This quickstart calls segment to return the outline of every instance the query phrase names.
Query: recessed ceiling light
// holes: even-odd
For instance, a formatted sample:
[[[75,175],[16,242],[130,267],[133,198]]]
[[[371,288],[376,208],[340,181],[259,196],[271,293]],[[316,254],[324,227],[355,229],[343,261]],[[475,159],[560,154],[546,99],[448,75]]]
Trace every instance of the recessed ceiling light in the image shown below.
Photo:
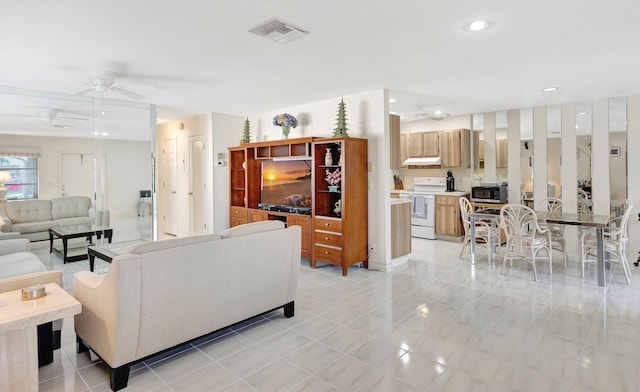
[[[435,113],[433,114],[437,115],[441,115],[443,112],[441,110],[437,110],[433,112]]]
[[[548,87],[541,90],[544,92],[550,92],[557,91],[558,89],[558,87]]]
[[[585,112],[578,112],[577,115],[586,115],[589,113]]]
[[[393,103],[397,102],[396,99],[392,98],[389,98],[388,101],[389,103]]]
[[[108,133],[104,132],[103,131],[102,136],[108,136]]]
[[[470,32],[477,32],[482,31],[488,29],[490,25],[487,21],[483,20],[476,20],[464,26],[465,30],[466,30]]]

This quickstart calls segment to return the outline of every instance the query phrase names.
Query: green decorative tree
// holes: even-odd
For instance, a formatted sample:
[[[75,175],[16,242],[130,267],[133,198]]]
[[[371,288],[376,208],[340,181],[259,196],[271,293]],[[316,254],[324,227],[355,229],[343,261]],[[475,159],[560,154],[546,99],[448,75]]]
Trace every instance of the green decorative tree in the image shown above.
[[[347,130],[348,132],[347,123],[346,106],[342,98],[340,104],[339,102],[336,126],[334,130],[333,136],[338,136],[347,137],[348,135]]]
[[[244,128],[241,140],[240,141],[241,144],[248,143],[250,143],[251,139],[250,128],[250,123],[247,116],[247,118],[244,122]]]

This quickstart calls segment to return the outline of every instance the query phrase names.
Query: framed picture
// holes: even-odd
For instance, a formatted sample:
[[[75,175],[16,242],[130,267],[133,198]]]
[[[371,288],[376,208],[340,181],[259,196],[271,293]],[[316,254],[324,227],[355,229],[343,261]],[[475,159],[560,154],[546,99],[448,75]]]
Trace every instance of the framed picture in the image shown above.
[[[610,147],[610,156],[612,156],[619,157],[621,154],[621,147],[617,146],[614,146]]]

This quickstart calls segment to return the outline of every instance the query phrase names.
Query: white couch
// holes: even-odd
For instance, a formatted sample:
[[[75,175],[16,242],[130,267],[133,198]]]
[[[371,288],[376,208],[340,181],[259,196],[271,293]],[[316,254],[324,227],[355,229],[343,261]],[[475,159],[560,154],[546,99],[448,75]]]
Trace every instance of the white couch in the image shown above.
[[[280,221],[265,221],[238,226],[216,235],[205,235],[138,244],[125,249],[121,255],[113,259],[108,273],[102,276],[85,270],[74,274],[74,297],[82,303],[83,311],[74,317],[78,344],[78,353],[90,348],[110,367],[111,390],[116,391],[126,387],[131,365],[150,356],[266,312],[283,307],[285,316],[292,317],[300,267],[301,231],[299,225],[286,228]]]
[[[5,203],[0,203],[0,212],[4,225],[0,227],[0,231],[7,232],[17,232],[21,234],[22,238],[26,238],[32,241],[40,241],[49,239],[48,229],[54,227],[87,224],[93,223],[93,211],[90,198],[85,196],[66,196],[49,200],[39,199],[12,201]]]
[[[45,266],[35,254],[31,253],[29,239],[7,239],[0,242],[0,293],[10,291],[17,290],[37,284],[55,283],[62,287],[62,271],[47,270]],[[53,361],[53,350],[60,348],[60,337],[62,325],[62,320],[57,320],[52,323],[48,323],[38,326],[39,366],[43,366]]]

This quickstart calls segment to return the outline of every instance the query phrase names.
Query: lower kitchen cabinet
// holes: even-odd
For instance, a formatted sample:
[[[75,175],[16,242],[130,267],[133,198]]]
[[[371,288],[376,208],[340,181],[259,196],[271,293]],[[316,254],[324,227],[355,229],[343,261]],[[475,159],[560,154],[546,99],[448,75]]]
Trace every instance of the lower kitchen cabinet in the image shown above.
[[[435,220],[435,227],[436,235],[441,235],[455,237],[459,237],[465,234],[459,206],[459,198],[462,196],[450,196],[436,195],[435,198],[436,211]]]

